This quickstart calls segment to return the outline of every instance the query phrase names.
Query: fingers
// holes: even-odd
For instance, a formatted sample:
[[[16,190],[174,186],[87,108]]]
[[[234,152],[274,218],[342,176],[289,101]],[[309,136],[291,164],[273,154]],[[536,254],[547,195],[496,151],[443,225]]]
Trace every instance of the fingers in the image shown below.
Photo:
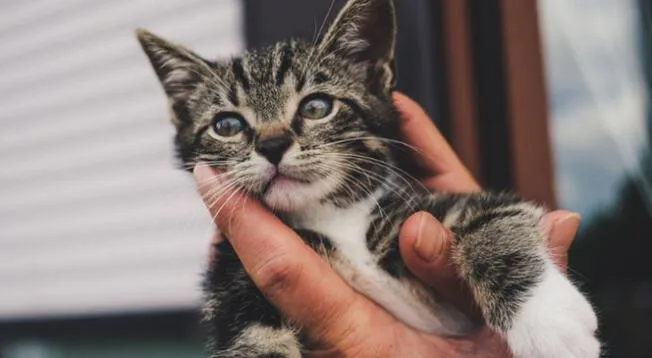
[[[548,213],[544,216],[540,223],[541,228],[548,239],[548,246],[555,262],[562,270],[566,271],[568,262],[568,252],[580,226],[581,218],[579,214],[563,210],[559,210]]]
[[[438,291],[443,296],[468,312],[473,313],[473,300],[472,296],[457,274],[456,268],[451,256],[451,246],[453,234],[440,223],[431,214],[424,212],[420,212],[411,216],[403,225],[400,232],[399,246],[403,260],[410,271],[421,280]],[[560,210],[546,214],[540,224],[542,230],[548,239],[548,246],[555,262],[562,270],[566,271],[568,260],[568,251],[580,225],[580,216],[575,213]]]
[[[201,194],[222,233],[227,237],[257,287],[290,319],[306,329],[311,335],[328,344],[340,344],[351,340],[351,327],[369,321],[369,302],[354,292],[314,251],[304,244],[300,237],[258,202],[236,191],[219,196],[224,199],[214,203],[210,194],[220,186],[215,182],[216,174],[209,166],[199,165],[193,170]]]
[[[453,234],[431,215],[426,212],[420,212],[411,216],[403,225],[400,232],[399,246],[402,257],[409,270],[423,282],[434,288],[445,298],[467,312],[471,313],[473,308],[473,298],[457,274],[456,268],[451,257],[451,246]]]
[[[405,141],[418,149],[418,161],[421,167],[433,175],[424,180],[424,185],[432,189],[454,192],[470,192],[480,190],[479,186],[459,159],[445,139],[422,108],[415,102],[403,94],[395,92],[393,96],[395,105],[401,116],[401,131]]]
[[[399,248],[404,259],[410,270],[426,283],[437,288],[450,286],[457,278],[455,268],[451,262],[449,246],[451,241],[452,233],[427,212],[420,212],[411,216],[403,225],[400,232]]]

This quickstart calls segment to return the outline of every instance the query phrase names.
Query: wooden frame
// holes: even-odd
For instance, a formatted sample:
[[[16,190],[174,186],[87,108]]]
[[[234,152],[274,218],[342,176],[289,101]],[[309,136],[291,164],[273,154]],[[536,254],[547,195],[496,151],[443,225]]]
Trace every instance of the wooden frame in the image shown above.
[[[548,104],[542,53],[542,46],[537,9],[537,2],[533,0],[501,0],[503,12],[502,30],[505,43],[505,65],[507,70],[509,123],[511,134],[511,156],[515,188],[524,196],[555,206],[554,174],[548,118]]]
[[[451,119],[451,139],[456,150],[474,175],[488,188],[496,190],[516,189],[524,197],[555,207],[554,174],[548,125],[548,107],[536,0],[444,0],[442,10],[444,14],[443,31],[448,73],[449,104]]]
[[[442,12],[442,27],[446,36],[444,46],[445,57],[448,68],[448,107],[451,120],[449,138],[461,159],[475,177],[480,178],[481,172],[477,119],[476,101],[474,88],[473,69],[473,60],[471,55],[470,28],[468,14],[469,10],[466,1],[444,1],[441,8]]]

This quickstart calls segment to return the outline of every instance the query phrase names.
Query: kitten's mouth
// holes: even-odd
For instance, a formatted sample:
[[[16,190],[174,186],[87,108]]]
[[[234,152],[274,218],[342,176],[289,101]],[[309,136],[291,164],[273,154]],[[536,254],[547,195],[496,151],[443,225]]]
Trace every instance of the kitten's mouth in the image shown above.
[[[283,174],[277,172],[269,181],[266,185],[263,191],[264,194],[267,194],[274,190],[282,190],[280,191],[290,190],[299,186],[310,184],[307,180]]]
[[[267,172],[268,178],[264,187],[260,194],[261,201],[274,210],[280,212],[291,213],[295,213],[322,200],[326,195],[334,190],[338,183],[336,176],[324,174],[318,177],[312,176],[310,172],[291,167],[282,167],[280,168],[271,168]]]

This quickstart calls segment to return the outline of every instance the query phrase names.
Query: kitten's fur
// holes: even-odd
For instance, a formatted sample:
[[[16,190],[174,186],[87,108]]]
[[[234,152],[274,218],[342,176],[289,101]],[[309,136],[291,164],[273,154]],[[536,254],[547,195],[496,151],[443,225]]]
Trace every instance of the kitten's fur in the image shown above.
[[[142,30],[137,34],[170,99],[172,118],[178,130],[176,141],[179,157],[188,170],[201,160],[228,173],[231,182],[259,198],[291,225],[348,283],[413,328],[443,335],[463,335],[473,328],[469,320],[412,277],[399,257],[397,238],[401,223],[417,210],[429,211],[455,233],[452,256],[462,278],[470,287],[487,325],[504,336],[516,357],[591,358],[599,356],[600,346],[594,335],[597,324],[591,305],[553,264],[537,224],[544,210],[510,195],[428,193],[396,167],[397,114],[392,102],[395,23],[392,0],[350,0],[319,45],[298,41],[288,41],[226,61],[212,62]],[[251,282],[227,240],[218,246],[216,264],[207,274],[205,289],[205,318],[211,330],[211,357],[300,357],[303,348],[300,331],[278,313]],[[311,120],[297,114],[305,98],[319,92],[333,99],[334,110],[323,119]],[[225,112],[238,113],[246,122],[243,131],[230,137],[218,136],[213,121]],[[262,150],[263,144],[283,155],[278,165]],[[277,173],[299,181],[275,181]]]

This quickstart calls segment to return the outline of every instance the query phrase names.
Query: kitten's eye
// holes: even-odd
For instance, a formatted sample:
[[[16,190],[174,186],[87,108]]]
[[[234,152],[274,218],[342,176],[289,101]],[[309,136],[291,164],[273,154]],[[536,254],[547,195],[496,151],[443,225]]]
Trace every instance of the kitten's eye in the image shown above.
[[[213,121],[212,127],[215,133],[220,136],[225,137],[231,137],[236,135],[244,130],[246,125],[244,119],[240,115],[233,113],[225,113],[221,114],[218,114]]]
[[[309,119],[321,119],[328,116],[333,110],[333,99],[325,95],[316,95],[307,98],[302,102],[299,108],[299,115],[304,118]]]

